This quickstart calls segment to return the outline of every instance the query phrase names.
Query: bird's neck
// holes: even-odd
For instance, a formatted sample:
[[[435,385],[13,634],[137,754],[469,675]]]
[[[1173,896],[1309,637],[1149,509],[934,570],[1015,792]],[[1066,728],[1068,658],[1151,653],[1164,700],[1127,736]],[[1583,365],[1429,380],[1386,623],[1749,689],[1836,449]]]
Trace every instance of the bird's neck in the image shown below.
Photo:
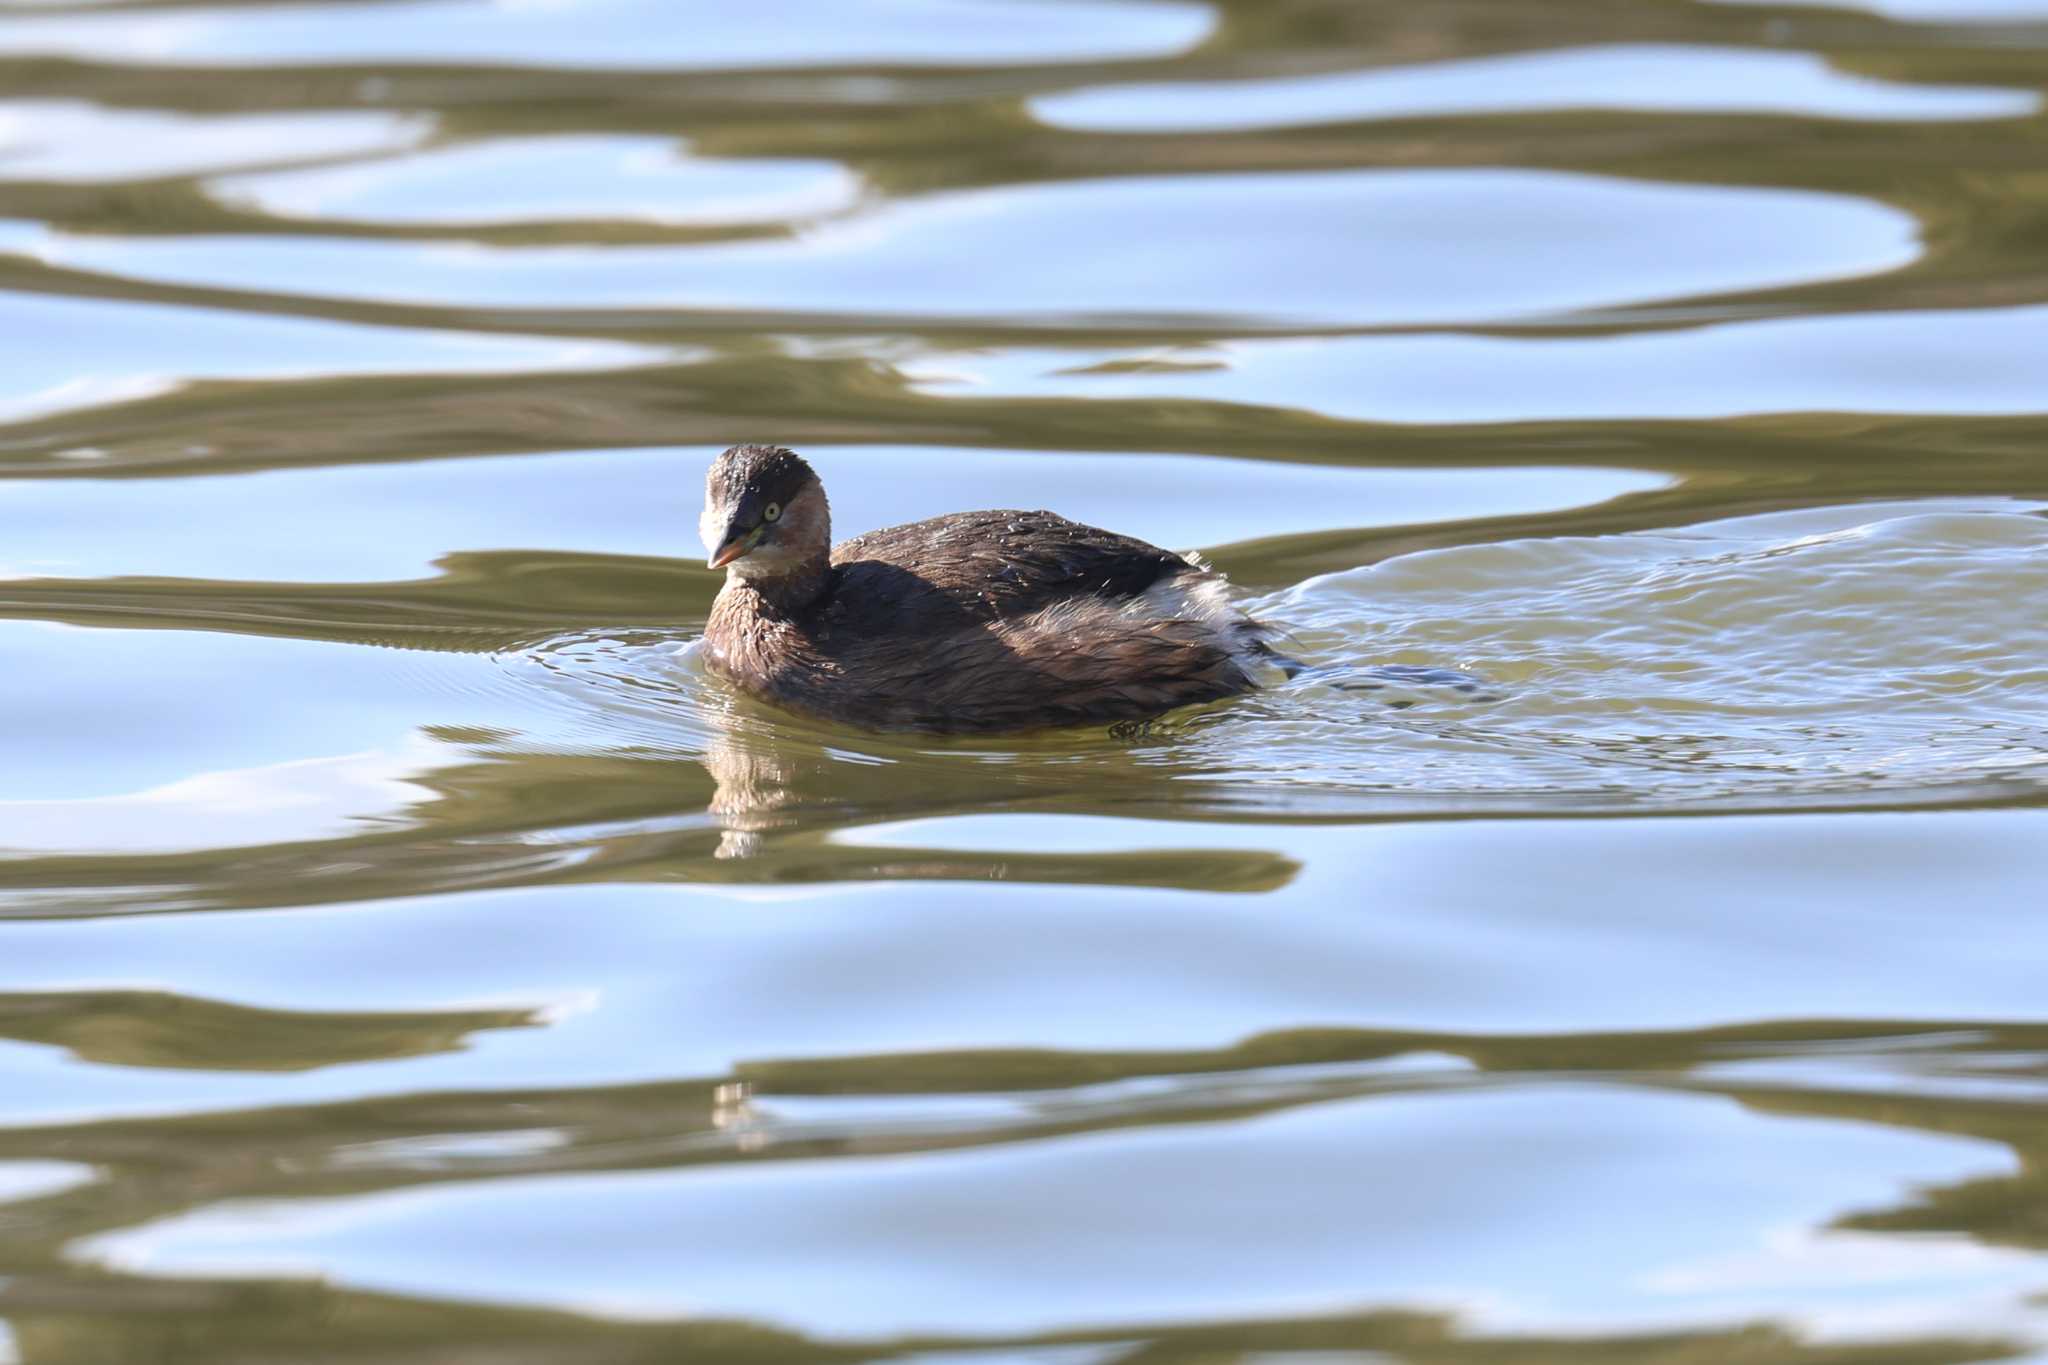
[[[795,615],[814,605],[825,593],[830,581],[831,569],[828,551],[807,556],[786,570],[770,575],[737,573],[737,564],[728,570],[727,590],[755,595],[768,614],[783,617]]]
[[[732,563],[728,580],[744,582],[776,613],[787,615],[808,608],[825,592],[831,573],[831,525],[829,504],[822,488],[814,482],[800,491],[784,510],[771,539],[758,550]]]

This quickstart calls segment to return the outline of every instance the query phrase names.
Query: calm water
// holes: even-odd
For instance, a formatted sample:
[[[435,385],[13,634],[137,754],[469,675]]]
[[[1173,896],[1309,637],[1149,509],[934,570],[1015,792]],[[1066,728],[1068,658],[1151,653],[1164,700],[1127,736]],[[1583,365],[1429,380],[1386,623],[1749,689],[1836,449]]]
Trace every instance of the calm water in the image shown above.
[[[1837,9],[1683,0],[880,0],[735,6],[680,0],[0,0],[0,1362],[929,1363],[1928,1365],[2048,1354],[2048,0],[1875,0]],[[1311,667],[1285,687],[1128,731],[937,743],[877,738],[771,713],[723,690],[688,651],[716,588],[693,535],[704,464],[737,439],[793,443],[824,472],[842,534],[967,506],[1046,506],[1212,557]]]

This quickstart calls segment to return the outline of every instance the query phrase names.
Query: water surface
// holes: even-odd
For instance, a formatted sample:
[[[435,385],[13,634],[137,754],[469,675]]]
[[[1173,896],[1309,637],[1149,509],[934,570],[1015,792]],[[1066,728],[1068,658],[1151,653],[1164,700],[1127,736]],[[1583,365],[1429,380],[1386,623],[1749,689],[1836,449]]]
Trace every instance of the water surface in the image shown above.
[[[6,1],[0,18],[0,707],[0,1361],[1039,1361],[1766,1361],[1800,1365],[2048,1359],[2048,938],[2038,926],[2048,784],[2048,297],[2038,253],[2048,189],[2048,9],[2033,3],[1200,4],[1163,0],[923,0],[750,12],[643,0]],[[712,679],[691,649],[717,587],[693,539],[703,466],[727,443],[797,445],[824,473],[841,534],[972,506],[1045,506],[1209,557],[1304,667],[1271,691],[1117,730],[947,741],[865,735],[761,708]]]

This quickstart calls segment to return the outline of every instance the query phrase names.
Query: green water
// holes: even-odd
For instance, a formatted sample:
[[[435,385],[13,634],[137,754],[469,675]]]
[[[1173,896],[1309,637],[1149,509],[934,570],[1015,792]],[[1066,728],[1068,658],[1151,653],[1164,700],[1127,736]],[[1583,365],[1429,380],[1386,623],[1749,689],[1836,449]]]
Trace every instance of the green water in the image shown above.
[[[0,0],[0,1362],[764,1362],[1083,1365],[2048,1361],[2048,823],[2048,2],[1879,0],[1840,10],[1749,3],[1285,0],[788,0],[752,11],[679,0]],[[717,586],[693,533],[705,464],[741,439],[791,443],[821,470],[841,535],[970,506],[1043,506],[1209,557],[1310,667],[1286,686],[1121,732],[932,742],[839,730],[735,697],[690,652]]]

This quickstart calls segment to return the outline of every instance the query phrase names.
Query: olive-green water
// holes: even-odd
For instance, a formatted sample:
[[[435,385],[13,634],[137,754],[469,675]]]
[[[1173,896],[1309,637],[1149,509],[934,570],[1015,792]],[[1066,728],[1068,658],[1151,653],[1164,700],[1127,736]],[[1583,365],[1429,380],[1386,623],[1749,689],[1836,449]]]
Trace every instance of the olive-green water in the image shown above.
[[[1686,0],[782,0],[750,7],[677,0],[0,0],[0,1361],[13,1365],[663,1362],[964,1365],[1922,1364],[2048,1356],[2048,0],[1867,0],[1833,9]],[[821,469],[841,534],[971,506],[1042,506],[1210,557],[1309,667],[1283,687],[1142,727],[990,741],[884,739],[774,713],[726,692],[689,651],[717,585],[693,533],[705,463],[740,439],[794,444]]]

